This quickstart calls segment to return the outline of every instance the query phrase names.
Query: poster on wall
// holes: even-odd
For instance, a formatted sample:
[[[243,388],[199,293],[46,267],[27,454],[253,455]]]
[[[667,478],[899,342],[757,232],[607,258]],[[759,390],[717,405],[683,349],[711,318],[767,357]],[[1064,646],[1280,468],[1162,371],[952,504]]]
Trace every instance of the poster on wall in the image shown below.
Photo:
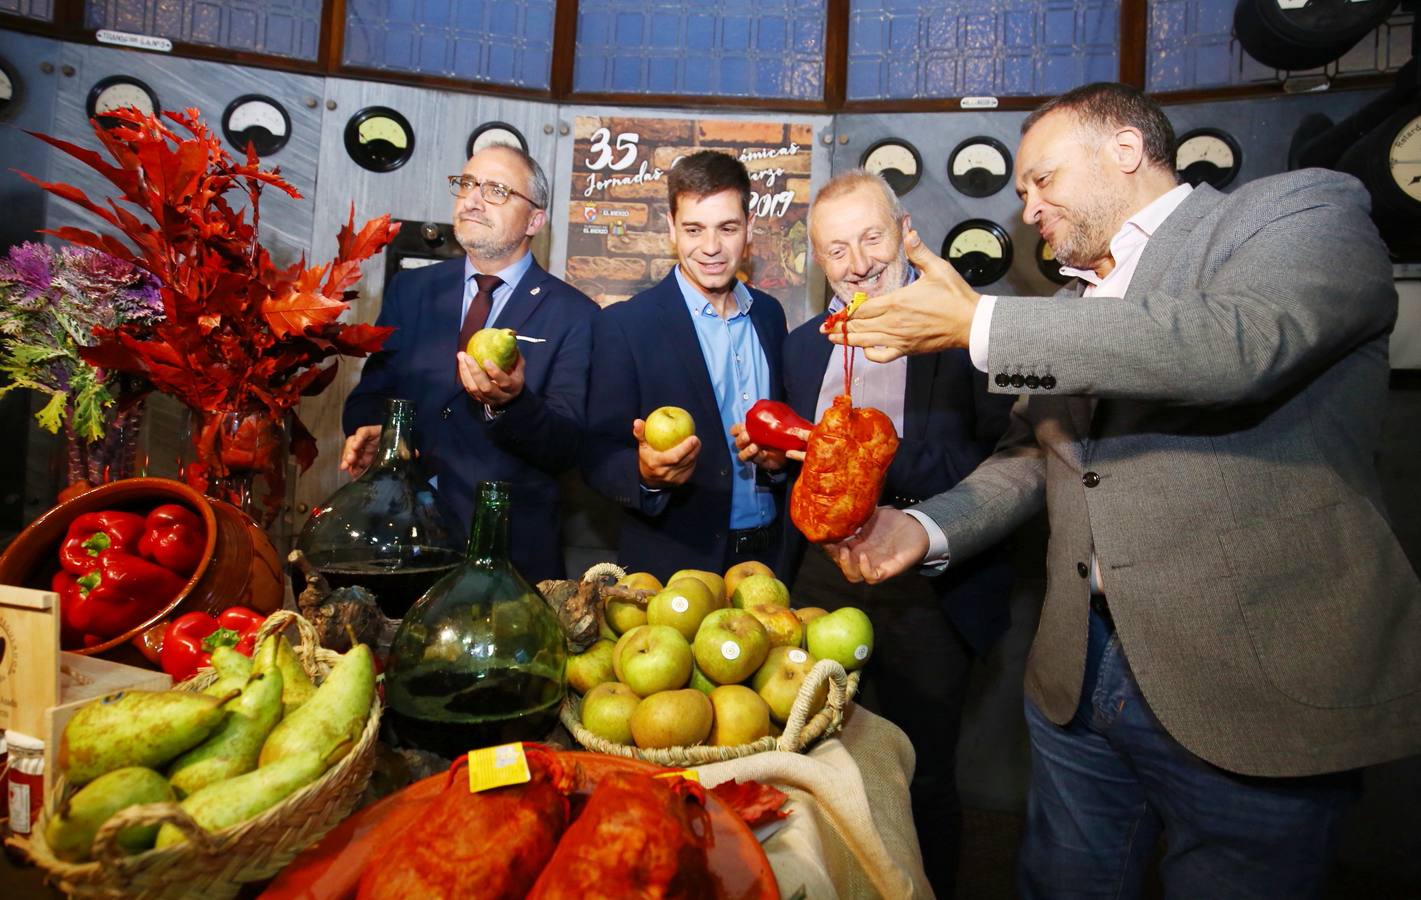
[[[751,212],[756,216],[749,259],[739,273],[747,282],[789,304],[804,296],[809,255],[806,222],[811,180],[812,127],[809,123],[585,116],[576,118],[567,245],[566,280],[604,306],[627,298],[658,283],[676,264],[665,217],[668,210],[666,177],[678,158],[706,149],[730,153],[745,163],[751,179]]]

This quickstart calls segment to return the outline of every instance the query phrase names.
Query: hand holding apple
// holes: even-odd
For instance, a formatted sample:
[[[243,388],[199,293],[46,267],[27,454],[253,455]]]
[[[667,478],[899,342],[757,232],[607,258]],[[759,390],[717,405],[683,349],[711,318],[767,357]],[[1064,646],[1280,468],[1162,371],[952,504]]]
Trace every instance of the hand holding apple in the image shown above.
[[[651,488],[667,487],[682,484],[689,480],[694,470],[701,446],[700,439],[692,433],[665,450],[659,450],[647,440],[647,421],[637,418],[633,423],[633,436],[637,442],[638,464],[639,473],[642,483]]]
[[[481,364],[467,353],[460,353],[457,358],[460,381],[466,392],[477,401],[493,407],[499,407],[511,401],[521,393],[525,384],[526,363],[521,354],[517,356],[511,370],[503,370],[490,360]]]
[[[669,450],[695,434],[695,423],[693,417],[683,408],[671,406],[662,406],[652,411],[645,419],[645,441],[660,452]]]

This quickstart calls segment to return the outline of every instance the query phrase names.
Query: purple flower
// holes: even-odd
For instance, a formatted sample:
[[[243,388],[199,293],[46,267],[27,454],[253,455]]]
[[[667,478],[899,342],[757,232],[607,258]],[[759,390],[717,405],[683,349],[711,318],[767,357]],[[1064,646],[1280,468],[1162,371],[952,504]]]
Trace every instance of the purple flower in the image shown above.
[[[50,289],[53,277],[52,270],[52,251],[46,245],[35,242],[24,242],[11,248],[7,260],[0,260],[0,280],[21,286],[26,300],[43,295]]]

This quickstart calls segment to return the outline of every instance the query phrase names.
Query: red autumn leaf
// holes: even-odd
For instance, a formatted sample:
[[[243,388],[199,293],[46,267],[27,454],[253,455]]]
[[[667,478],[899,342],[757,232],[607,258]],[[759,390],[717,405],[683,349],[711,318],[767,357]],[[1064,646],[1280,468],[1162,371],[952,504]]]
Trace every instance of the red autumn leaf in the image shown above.
[[[354,229],[354,204],[352,203],[348,222],[338,231],[338,255],[341,259],[361,261],[378,252],[399,233],[399,225],[391,222],[391,216],[387,214],[369,220],[357,233]]]
[[[332,341],[342,354],[353,356],[364,356],[376,352],[383,346],[384,342],[395,329],[389,326],[375,326],[367,324],[356,324],[343,327],[339,334],[333,336]]]
[[[751,780],[743,783],[733,779],[721,783],[710,789],[711,793],[729,806],[752,828],[787,817],[788,813],[779,809],[788,799],[788,795],[775,787]]]
[[[294,289],[282,295],[268,299],[261,307],[275,337],[281,338],[296,334],[303,334],[308,328],[333,322],[348,307],[343,301],[333,300],[316,291]]]

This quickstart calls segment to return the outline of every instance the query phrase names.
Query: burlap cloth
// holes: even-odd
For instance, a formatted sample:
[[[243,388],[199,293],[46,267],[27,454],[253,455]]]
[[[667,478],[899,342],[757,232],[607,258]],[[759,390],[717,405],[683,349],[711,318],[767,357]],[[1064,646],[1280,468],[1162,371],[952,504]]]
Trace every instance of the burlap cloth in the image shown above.
[[[763,848],[777,877],[781,896],[787,900],[803,888],[808,900],[875,898],[933,898],[925,876],[911,812],[908,787],[915,765],[914,750],[900,728],[854,704],[849,704],[843,731],[833,739],[822,741],[807,754],[772,752],[698,767],[699,779],[708,786],[732,779],[768,782],[789,793],[787,824],[764,842]]]

